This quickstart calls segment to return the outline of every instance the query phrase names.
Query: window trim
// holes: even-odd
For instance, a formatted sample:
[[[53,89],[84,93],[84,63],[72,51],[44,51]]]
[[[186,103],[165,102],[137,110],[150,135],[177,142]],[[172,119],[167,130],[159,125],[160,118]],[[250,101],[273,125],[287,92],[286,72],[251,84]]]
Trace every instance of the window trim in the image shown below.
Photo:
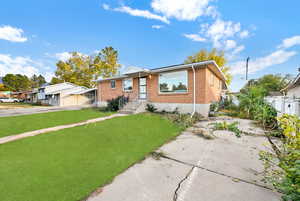
[[[157,84],[158,88],[158,94],[161,95],[176,94],[188,94],[189,92],[189,81],[188,70],[178,70],[180,71],[175,71],[163,72],[158,74],[158,80],[157,78],[158,86]],[[160,89],[160,75],[163,74],[173,73],[174,72],[186,72],[187,88],[188,89],[184,92],[161,92]]]
[[[122,88],[124,92],[132,92],[133,90],[133,78],[124,78],[122,81]],[[130,90],[125,90],[124,85],[125,80],[131,80],[132,85],[132,89]]]
[[[116,89],[116,80],[112,80],[111,79],[110,84],[111,89]],[[112,82],[114,82],[114,87],[112,87]]]

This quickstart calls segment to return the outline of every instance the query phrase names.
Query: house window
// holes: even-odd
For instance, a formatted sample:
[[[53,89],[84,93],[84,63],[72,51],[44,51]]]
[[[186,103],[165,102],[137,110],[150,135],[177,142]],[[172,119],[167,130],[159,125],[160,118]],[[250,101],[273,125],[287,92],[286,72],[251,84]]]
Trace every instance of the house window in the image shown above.
[[[123,90],[126,91],[132,91],[133,87],[133,79],[131,78],[127,79],[124,79],[123,82]]]
[[[111,87],[113,90],[116,86],[116,81],[115,80],[111,80],[110,85],[111,83]]]
[[[188,76],[187,71],[179,71],[175,72],[163,73],[159,74],[159,89],[160,93],[184,93],[188,91]]]

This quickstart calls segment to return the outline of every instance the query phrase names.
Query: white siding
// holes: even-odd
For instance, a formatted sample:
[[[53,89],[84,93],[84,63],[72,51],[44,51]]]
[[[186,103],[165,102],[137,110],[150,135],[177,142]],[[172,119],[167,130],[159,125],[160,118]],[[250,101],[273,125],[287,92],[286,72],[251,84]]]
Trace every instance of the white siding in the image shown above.
[[[288,90],[287,95],[289,97],[291,97],[300,98],[300,85],[296,87]]]
[[[281,96],[274,96],[272,97],[266,97],[265,100],[273,106],[277,111],[279,115],[283,114],[287,114],[300,116],[300,99],[298,98],[287,97]]]

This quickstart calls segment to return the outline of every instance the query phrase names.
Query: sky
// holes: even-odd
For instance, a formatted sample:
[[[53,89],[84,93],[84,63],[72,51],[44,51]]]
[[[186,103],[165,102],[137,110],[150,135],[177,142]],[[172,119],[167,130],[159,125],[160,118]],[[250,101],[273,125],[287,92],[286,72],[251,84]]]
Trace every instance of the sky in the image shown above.
[[[1,2],[0,13],[0,76],[10,73],[18,73],[30,76],[34,74],[43,74],[49,82],[54,74],[57,60],[65,60],[70,56],[69,52],[77,51],[86,54],[93,54],[107,46],[111,46],[119,52],[119,63],[122,64],[122,69],[132,66],[147,68],[155,68],[170,65],[183,63],[186,57],[204,48],[208,50],[214,48],[225,51],[229,66],[234,77],[230,89],[237,92],[245,83],[245,59],[250,56],[249,71],[249,78],[254,79],[266,74],[275,73],[296,75],[300,66],[300,34],[299,15],[300,1],[295,0],[283,1],[276,0],[270,1],[253,0],[249,1],[223,0],[92,0],[85,1],[79,0],[38,0],[29,0],[23,1],[11,0]]]

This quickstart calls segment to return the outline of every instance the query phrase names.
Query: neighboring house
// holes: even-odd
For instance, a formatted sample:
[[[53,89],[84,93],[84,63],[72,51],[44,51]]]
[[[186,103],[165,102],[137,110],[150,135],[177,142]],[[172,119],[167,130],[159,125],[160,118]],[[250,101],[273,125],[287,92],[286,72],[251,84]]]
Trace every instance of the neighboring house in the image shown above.
[[[10,97],[12,92],[10,91],[0,91],[0,98],[9,98]]]
[[[31,91],[22,91],[18,92],[12,92],[11,95],[12,97],[23,101],[28,102],[30,99],[30,94],[33,92]]]
[[[98,91],[94,88],[90,89],[82,86],[80,86],[70,83],[65,82],[65,83],[44,86],[37,89],[34,89],[32,94],[31,95],[31,99],[33,103],[35,103],[39,102],[42,104],[56,106],[63,106],[84,105],[95,104],[96,102],[96,91]]]
[[[300,72],[297,77],[291,82],[282,90],[280,91],[284,94],[278,93],[271,93],[267,98],[266,96],[266,101],[268,102],[278,111],[279,115],[284,114],[288,114],[300,116]]]
[[[285,94],[287,97],[296,98],[300,98],[300,73],[299,73],[295,79],[286,86],[288,87],[286,87],[282,90]],[[300,71],[300,69],[298,70]]]
[[[148,70],[148,69],[132,69],[122,74],[122,75],[111,78],[98,80],[98,106],[105,106],[108,100],[115,98],[122,95],[129,98],[130,102],[144,102],[153,104],[158,110],[173,111],[177,108],[179,112],[186,113],[190,113],[197,112],[205,116],[207,116],[209,112],[210,103],[217,101],[219,101],[223,92],[227,87],[225,83],[225,78],[215,61],[206,61],[198,63],[175,65]]]
[[[38,101],[38,97],[37,96],[38,92],[38,88],[34,88],[34,90],[33,88],[31,93],[29,93],[29,101],[27,102],[33,103],[37,103]]]

